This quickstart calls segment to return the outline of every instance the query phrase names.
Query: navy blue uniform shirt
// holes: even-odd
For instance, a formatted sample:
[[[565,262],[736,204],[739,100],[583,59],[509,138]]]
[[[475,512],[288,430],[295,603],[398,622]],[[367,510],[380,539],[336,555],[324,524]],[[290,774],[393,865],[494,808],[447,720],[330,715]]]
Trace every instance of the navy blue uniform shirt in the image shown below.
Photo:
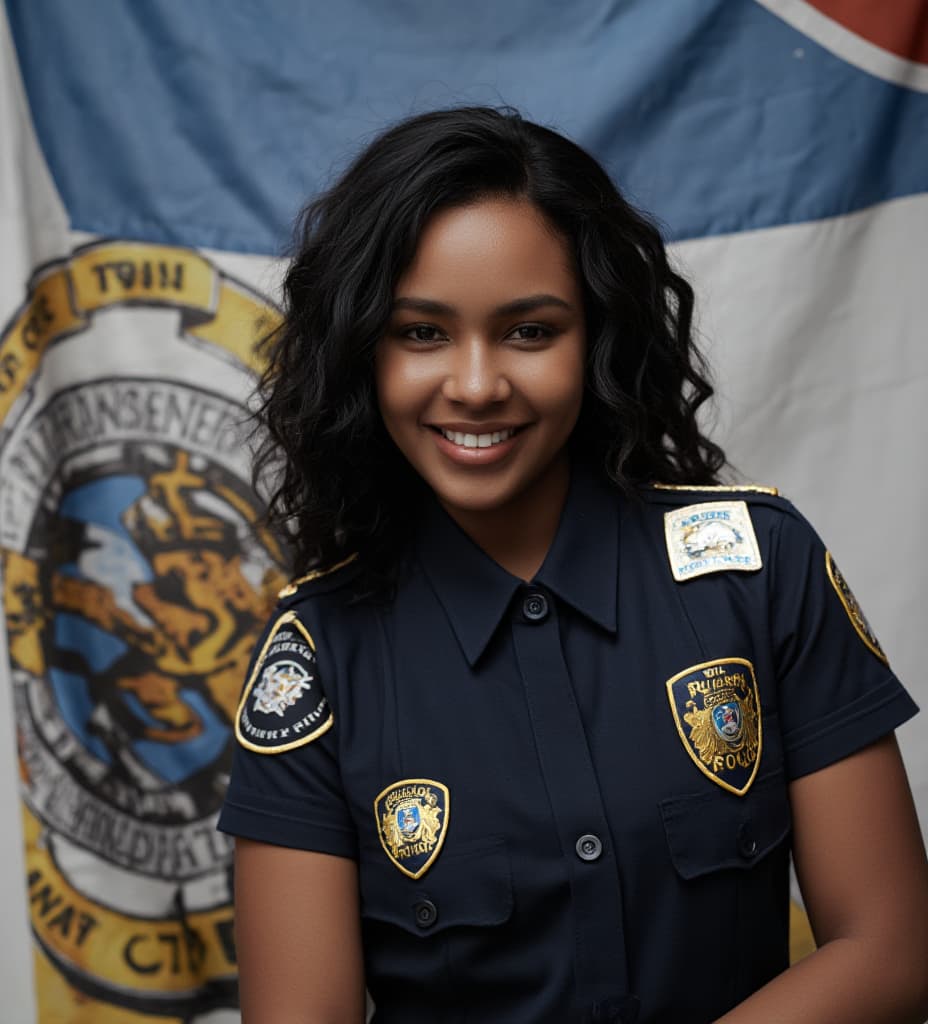
[[[290,590],[267,629],[245,689],[237,723],[238,747],[220,828],[250,839],[355,858],[359,866],[366,978],[382,1024],[480,1021],[504,1024],[627,1021],[699,1024],[720,1016],[788,966],[789,781],[843,758],[894,729],[915,712],[833,561],[810,526],[787,501],[768,494],[708,489],[645,489],[639,499],[623,497],[585,471],[575,469],[557,536],[537,577],[527,585],[490,560],[434,502],[423,517],[391,603],[351,602],[356,562]]]

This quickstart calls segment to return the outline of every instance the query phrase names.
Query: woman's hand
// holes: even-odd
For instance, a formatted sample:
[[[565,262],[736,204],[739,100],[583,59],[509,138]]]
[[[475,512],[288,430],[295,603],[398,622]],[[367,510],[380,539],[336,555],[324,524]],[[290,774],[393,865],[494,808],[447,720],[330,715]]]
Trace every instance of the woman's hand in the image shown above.
[[[349,859],[271,845],[238,838],[235,847],[235,928],[243,1024],[363,1024],[365,1017],[365,995],[356,862]]]
[[[719,1020],[721,1024],[920,1024],[928,1018],[928,863],[903,765],[894,737],[890,735],[850,757],[795,781],[790,788],[795,866],[818,948]]]

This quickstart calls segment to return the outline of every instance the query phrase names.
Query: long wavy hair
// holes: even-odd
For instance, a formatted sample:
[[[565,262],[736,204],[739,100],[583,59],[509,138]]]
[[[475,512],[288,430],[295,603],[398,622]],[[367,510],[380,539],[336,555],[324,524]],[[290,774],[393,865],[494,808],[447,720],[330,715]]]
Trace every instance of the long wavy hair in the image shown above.
[[[427,113],[401,122],[372,141],[331,188],[306,206],[298,222],[294,255],[284,281],[284,321],[262,344],[265,367],[258,386],[256,480],[268,496],[268,521],[291,539],[296,573],[359,552],[372,591],[393,577],[424,486],[387,435],[378,410],[374,384],[374,354],[389,321],[396,283],[413,258],[422,229],[437,211],[494,196],[530,200],[559,232],[574,255],[584,297],[587,332],[587,378],[581,412],[572,437],[573,448],[625,491],[645,482],[704,484],[716,482],[726,459],[722,449],[701,433],[696,412],[714,392],[692,336],[693,289],[671,268],[658,229],[625,201],[599,163],[573,142],[506,109],[460,108]]]

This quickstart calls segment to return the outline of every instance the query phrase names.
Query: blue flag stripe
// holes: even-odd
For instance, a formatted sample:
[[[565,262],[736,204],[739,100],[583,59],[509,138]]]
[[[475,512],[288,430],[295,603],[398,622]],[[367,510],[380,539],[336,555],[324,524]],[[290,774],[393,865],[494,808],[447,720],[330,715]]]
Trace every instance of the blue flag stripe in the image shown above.
[[[918,158],[928,137],[928,96],[882,81],[836,57],[756,3],[710,0],[684,5],[677,0],[556,2],[475,0],[465,6],[412,0],[401,5],[331,4],[285,0],[268,5],[101,2],[91,5],[5,0],[38,136],[75,228],[102,234],[249,252],[278,253],[286,243],[294,215],[307,196],[324,186],[364,140],[386,124],[417,110],[463,102],[512,103],[528,116],[559,128],[593,151],[639,204],[656,214],[673,240],[805,221],[852,211],[891,198],[928,190],[928,161]]]

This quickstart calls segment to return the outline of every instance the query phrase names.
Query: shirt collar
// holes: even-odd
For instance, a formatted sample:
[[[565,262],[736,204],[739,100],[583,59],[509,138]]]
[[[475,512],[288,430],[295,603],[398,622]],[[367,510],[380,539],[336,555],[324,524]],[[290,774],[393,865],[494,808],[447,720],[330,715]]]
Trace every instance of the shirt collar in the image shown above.
[[[552,546],[534,580],[602,628],[614,634],[617,627],[616,594],[617,589],[619,508],[617,494],[604,482],[597,479],[590,470],[574,462],[565,506]],[[429,498],[415,538],[420,560],[471,667],[482,654],[523,581],[503,569],[464,533],[434,498]]]

